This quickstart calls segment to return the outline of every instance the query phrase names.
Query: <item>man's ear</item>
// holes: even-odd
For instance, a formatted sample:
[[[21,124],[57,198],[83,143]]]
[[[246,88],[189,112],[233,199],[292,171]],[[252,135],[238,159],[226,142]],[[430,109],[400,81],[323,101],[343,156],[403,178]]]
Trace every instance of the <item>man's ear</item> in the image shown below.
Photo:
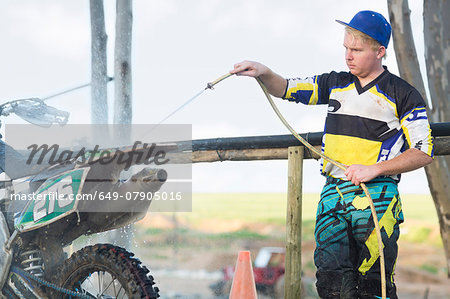
[[[377,52],[377,58],[380,59],[385,56],[386,52],[386,48],[384,46],[380,46]]]

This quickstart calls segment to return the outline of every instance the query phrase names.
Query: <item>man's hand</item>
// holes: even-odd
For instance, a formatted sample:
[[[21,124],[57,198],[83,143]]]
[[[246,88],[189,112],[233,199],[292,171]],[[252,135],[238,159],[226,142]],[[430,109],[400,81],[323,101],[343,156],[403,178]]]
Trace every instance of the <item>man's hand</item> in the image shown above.
[[[277,97],[282,97],[285,93],[287,83],[286,79],[275,73],[270,69],[266,66],[260,63],[251,61],[243,61],[234,65],[234,69],[230,71],[231,74],[235,74],[238,76],[247,76],[256,78],[257,76],[263,82],[270,94]]]
[[[350,166],[349,166],[345,172],[347,179],[357,186],[362,182],[367,182],[375,178],[380,175],[380,173],[378,169],[377,164],[368,166],[366,165],[354,164]]]
[[[434,161],[431,157],[417,149],[413,148],[407,150],[398,156],[390,160],[385,161],[369,166],[356,164],[349,166],[345,173],[348,180],[352,181],[353,184],[358,185],[362,182],[367,182],[379,176],[386,175],[394,175],[412,171],[427,165]]]
[[[243,61],[234,65],[234,69],[229,72],[238,76],[242,76],[257,77],[261,76],[270,72],[270,69],[264,65],[260,63],[251,61]]]

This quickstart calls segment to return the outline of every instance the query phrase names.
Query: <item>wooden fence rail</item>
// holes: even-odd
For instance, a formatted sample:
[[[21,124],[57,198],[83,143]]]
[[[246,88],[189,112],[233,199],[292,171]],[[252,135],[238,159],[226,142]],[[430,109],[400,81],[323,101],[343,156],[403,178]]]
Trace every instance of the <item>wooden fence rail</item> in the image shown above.
[[[196,163],[211,162],[234,161],[269,160],[279,160],[288,159],[288,148],[292,146],[301,146],[301,144],[293,135],[274,135],[270,136],[258,136],[240,137],[218,138],[204,139],[176,142],[179,151],[168,154],[172,164],[185,163]],[[443,155],[450,155],[450,122],[431,124],[432,133],[435,147],[434,154],[438,156]],[[299,134],[310,143],[320,150],[323,132],[315,132],[313,133]],[[304,159],[319,159],[319,157],[307,149],[304,150]]]

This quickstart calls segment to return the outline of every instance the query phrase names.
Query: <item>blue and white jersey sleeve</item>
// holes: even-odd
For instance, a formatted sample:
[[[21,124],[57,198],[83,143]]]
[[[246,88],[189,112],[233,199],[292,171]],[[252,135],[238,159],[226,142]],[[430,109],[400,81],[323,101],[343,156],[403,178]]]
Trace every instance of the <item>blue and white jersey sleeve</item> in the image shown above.
[[[304,79],[297,78],[293,79],[287,79],[287,85],[285,95],[283,98],[288,100],[309,105],[313,105],[317,104],[319,99],[318,96],[318,81],[317,83],[318,75],[313,77],[309,77]]]
[[[402,106],[398,108],[400,125],[409,148],[415,148],[422,151],[431,157],[434,155],[432,137],[426,110],[423,99],[417,90],[412,90],[405,98]]]
[[[339,74],[335,72],[331,72],[302,79],[303,78],[293,78],[287,79],[286,89],[285,94],[282,99],[284,99],[298,103],[302,103],[308,105],[325,104],[329,104],[329,86],[336,84],[337,79]]]

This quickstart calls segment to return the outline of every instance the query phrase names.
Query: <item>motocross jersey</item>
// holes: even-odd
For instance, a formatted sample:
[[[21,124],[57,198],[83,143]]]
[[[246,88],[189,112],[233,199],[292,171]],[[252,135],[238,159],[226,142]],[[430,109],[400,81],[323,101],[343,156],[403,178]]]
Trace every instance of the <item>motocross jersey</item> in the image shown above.
[[[363,88],[357,78],[349,72],[333,72],[302,79],[298,78],[288,79],[284,99],[310,105],[321,104],[328,104],[328,110],[322,142],[322,153],[331,158],[345,165],[359,164],[370,165],[396,157],[408,148],[417,148],[433,158],[433,144],[424,101],[418,91],[402,79],[392,74],[385,68],[384,72]],[[322,174],[336,178],[346,179],[344,171],[322,159],[321,164],[321,170]],[[399,175],[395,175],[394,179],[399,180]]]

